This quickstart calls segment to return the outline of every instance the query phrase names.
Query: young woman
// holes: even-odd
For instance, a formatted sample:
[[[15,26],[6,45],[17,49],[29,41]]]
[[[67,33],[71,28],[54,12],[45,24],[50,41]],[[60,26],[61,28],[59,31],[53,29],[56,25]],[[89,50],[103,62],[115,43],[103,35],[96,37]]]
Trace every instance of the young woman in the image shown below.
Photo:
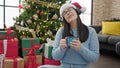
[[[98,40],[97,35],[94,29],[83,24],[81,20],[79,15],[83,12],[84,9],[76,2],[77,3],[67,3],[62,5],[60,9],[60,15],[62,19],[63,25],[64,26],[60,28],[57,33],[55,37],[54,43],[54,47],[52,53],[53,59],[57,60],[61,60],[61,66],[60,64],[59,68],[88,68],[89,63],[96,62],[99,58],[99,44]],[[77,39],[70,41],[72,42],[68,42],[72,39],[68,37],[76,38]],[[54,68],[54,65],[53,67],[51,66],[51,68]],[[50,66],[48,67],[49,68],[50,68]],[[44,66],[43,68],[45,68]]]

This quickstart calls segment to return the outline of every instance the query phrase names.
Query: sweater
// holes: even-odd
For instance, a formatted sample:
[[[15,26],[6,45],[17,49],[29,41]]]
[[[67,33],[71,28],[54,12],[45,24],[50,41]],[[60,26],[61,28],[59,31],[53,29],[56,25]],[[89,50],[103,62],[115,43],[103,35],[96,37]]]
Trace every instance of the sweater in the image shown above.
[[[60,41],[62,38],[62,28],[60,28],[57,32],[55,37],[54,44],[52,52],[52,55],[53,59],[57,60],[61,60],[62,63],[69,64],[86,64],[86,65],[92,62],[96,62],[99,58],[99,45],[98,38],[96,32],[92,27],[88,27],[89,33],[88,39],[84,42],[80,44],[80,49],[78,50],[73,49],[68,47],[63,49],[63,48],[60,47]],[[74,35],[76,38],[77,34],[77,29],[72,29],[73,33],[73,37]]]

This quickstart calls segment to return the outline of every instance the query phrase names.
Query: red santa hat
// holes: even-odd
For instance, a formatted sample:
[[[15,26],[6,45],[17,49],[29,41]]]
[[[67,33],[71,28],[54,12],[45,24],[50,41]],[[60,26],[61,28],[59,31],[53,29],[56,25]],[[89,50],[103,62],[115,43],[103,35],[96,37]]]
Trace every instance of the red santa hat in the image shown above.
[[[84,13],[86,11],[86,7],[82,7],[78,2],[73,2],[75,3],[66,3],[61,6],[60,10],[60,14],[61,18],[62,16],[63,11],[67,8],[72,7],[75,9],[77,8],[80,9],[81,13]]]

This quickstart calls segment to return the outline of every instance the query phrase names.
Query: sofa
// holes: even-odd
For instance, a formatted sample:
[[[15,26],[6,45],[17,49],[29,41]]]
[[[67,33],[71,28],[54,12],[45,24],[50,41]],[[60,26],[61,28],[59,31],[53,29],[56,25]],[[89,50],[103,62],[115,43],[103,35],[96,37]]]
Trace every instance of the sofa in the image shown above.
[[[95,29],[97,34],[100,46],[100,51],[104,51],[105,53],[105,51],[110,52],[117,53],[115,54],[120,55],[120,36],[111,35],[107,35],[101,34],[102,26],[90,26],[93,27]]]

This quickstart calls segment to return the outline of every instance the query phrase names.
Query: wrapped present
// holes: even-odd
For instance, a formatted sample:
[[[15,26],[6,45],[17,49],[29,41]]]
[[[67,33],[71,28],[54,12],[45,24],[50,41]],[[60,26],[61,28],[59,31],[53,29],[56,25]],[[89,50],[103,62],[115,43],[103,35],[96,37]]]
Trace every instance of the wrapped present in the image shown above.
[[[0,40],[6,39],[10,39],[15,37],[15,32],[9,28],[6,30],[0,31]]]
[[[47,42],[44,46],[44,57],[50,59],[52,59],[52,53],[53,45],[53,41],[52,40],[47,38]]]
[[[42,55],[37,55],[35,56],[26,56],[24,57],[25,63],[25,68],[36,68],[41,65],[42,65]]]
[[[9,39],[8,40],[6,39],[6,40],[0,40],[0,45],[2,48],[1,48],[1,51],[3,51],[6,57],[12,57],[12,56],[16,56],[17,57],[18,56],[18,39],[17,38]],[[6,48],[4,48],[2,46],[6,46]],[[3,49],[2,49],[3,48]],[[4,50],[4,51],[3,51]]]
[[[4,54],[4,47],[3,43],[1,43],[0,48],[0,54]]]
[[[3,60],[5,56],[5,54],[0,54],[0,68],[4,67],[3,66]]]
[[[61,64],[60,61],[61,60],[52,60],[54,59],[51,60],[47,58],[44,58],[44,62],[43,60],[45,66],[46,65],[54,65],[59,66]]]
[[[32,55],[34,51],[36,55],[40,55],[40,50],[39,49],[41,45],[40,44],[40,39],[38,38],[24,38],[21,40],[22,50],[22,57],[27,56],[31,54]]]
[[[4,58],[4,62],[3,60],[4,64],[3,62],[3,68],[24,68],[24,59],[17,57],[19,58],[13,57],[8,57]]]
[[[52,59],[52,52],[53,46],[49,44],[45,44],[44,57],[50,59]]]

